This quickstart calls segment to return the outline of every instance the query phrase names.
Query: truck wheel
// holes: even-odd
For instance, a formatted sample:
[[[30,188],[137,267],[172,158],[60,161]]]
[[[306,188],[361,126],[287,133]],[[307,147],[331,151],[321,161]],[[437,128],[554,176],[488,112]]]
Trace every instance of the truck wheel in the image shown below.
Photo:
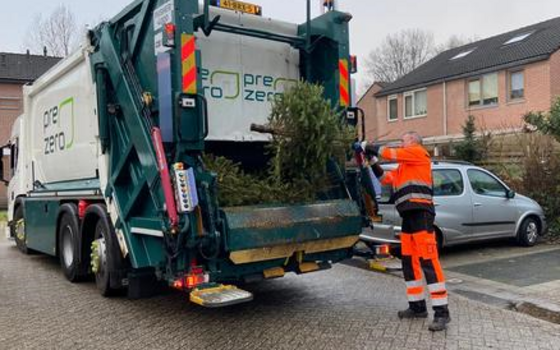
[[[58,233],[58,248],[60,263],[61,267],[66,278],[71,282],[77,282],[82,279],[81,271],[79,263],[79,241],[78,237],[79,233],[79,224],[75,206],[71,204],[66,204],[61,207],[62,216],[59,222]]]
[[[536,219],[532,217],[527,217],[522,223],[517,234],[517,240],[520,245],[528,247],[533,246],[536,244],[538,237],[540,233],[540,227],[539,223]]]
[[[23,215],[23,206],[19,205],[16,209],[14,214],[13,223],[12,230],[13,228],[13,236],[17,247],[22,253],[26,254],[30,253],[26,243],[26,239],[25,226]]]
[[[102,296],[110,296],[118,294],[121,288],[116,288],[111,285],[111,278],[116,268],[122,267],[122,259],[121,254],[113,227],[110,224],[107,217],[101,217],[97,222],[95,231],[94,240],[91,247],[91,267],[94,274],[97,287]]]

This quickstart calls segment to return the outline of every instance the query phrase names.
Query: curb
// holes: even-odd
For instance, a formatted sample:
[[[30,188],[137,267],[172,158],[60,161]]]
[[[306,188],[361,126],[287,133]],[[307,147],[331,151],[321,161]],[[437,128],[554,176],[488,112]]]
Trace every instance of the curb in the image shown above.
[[[560,324],[560,306],[551,303],[539,301],[520,301],[514,305],[514,310],[540,319],[546,321],[558,324]]]

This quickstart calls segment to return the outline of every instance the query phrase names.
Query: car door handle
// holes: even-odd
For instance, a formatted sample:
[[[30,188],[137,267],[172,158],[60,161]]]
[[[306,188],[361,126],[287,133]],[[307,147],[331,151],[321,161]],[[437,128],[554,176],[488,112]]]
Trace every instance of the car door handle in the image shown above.
[[[474,203],[474,207],[478,207],[482,206],[482,203]]]

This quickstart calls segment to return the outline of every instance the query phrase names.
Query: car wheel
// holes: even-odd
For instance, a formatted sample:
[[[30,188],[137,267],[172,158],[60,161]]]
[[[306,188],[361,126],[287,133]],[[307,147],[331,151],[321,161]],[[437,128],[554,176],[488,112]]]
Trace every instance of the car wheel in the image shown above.
[[[24,254],[29,254],[29,250],[27,246],[26,241],[25,224],[23,216],[23,206],[19,205],[15,211],[13,221],[12,230],[13,230],[12,234],[16,243],[17,248]]]
[[[530,217],[523,220],[521,225],[517,234],[517,239],[519,244],[523,246],[529,247],[535,245],[540,234],[540,223],[534,217]]]

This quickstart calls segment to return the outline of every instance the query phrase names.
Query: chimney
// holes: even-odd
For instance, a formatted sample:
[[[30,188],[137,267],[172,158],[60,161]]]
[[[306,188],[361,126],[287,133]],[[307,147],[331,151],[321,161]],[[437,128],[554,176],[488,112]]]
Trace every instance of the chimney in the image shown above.
[[[30,51],[28,48],[26,51],[26,55],[29,60],[30,57]]]
[[[46,58],[47,55],[47,48],[45,45],[43,48],[43,53]]]

